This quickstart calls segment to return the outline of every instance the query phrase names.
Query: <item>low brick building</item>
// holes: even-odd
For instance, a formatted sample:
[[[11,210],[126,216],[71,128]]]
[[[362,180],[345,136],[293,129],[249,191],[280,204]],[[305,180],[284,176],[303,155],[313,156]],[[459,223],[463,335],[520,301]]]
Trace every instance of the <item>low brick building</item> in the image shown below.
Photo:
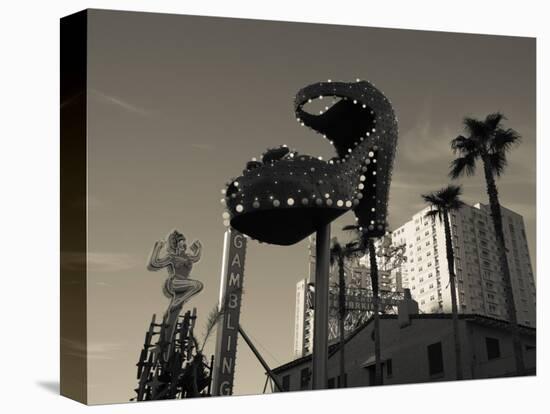
[[[380,315],[381,356],[383,377],[383,384],[401,384],[452,380],[456,380],[454,344],[451,314],[418,314],[418,304],[408,297],[399,305],[399,315]],[[513,351],[512,337],[508,322],[474,314],[459,314],[459,332],[462,349],[462,362],[464,379],[494,378],[515,375],[515,363]],[[348,387],[368,386],[374,384],[374,325],[372,317],[345,339],[345,364],[346,382]],[[286,392],[311,389],[311,354],[276,367],[273,371]],[[536,330],[531,327],[521,326],[520,330],[527,373],[532,376],[536,371]],[[336,388],[339,384],[339,343],[332,343],[329,348],[328,373],[328,388]]]

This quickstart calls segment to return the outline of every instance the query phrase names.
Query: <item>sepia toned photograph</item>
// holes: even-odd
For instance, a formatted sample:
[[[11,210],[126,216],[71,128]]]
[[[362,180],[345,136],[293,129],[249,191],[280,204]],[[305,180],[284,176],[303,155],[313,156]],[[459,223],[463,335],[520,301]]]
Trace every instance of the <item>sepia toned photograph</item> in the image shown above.
[[[367,396],[370,387],[532,376],[537,375],[536,248],[536,38],[90,9],[60,19],[61,235],[61,356],[60,394],[89,405],[363,387]]]

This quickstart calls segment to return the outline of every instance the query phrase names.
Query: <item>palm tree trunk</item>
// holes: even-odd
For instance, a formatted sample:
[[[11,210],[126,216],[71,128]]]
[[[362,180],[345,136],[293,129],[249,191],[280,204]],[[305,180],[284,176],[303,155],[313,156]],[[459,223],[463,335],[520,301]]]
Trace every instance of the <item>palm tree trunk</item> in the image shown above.
[[[380,328],[379,305],[379,294],[378,271],[375,248],[373,238],[368,238],[368,247],[370,263],[370,268],[371,282],[373,294],[373,307],[374,329],[374,340],[375,362],[375,385],[382,385],[381,357],[380,340]]]
[[[511,276],[507,258],[500,203],[498,197],[498,192],[493,173],[491,169],[489,160],[483,157],[483,161],[487,190],[498,250],[502,275],[504,280],[509,320],[513,338],[514,351],[516,370],[517,375],[525,375],[525,368],[522,345],[518,326],[516,309],[512,287]]]
[[[344,352],[345,344],[344,321],[346,312],[345,309],[345,286],[344,263],[343,258],[340,258],[338,262],[339,268],[339,329],[340,351],[340,378],[339,387],[346,387],[345,380],[345,350]]]
[[[454,269],[454,255],[451,231],[450,228],[450,223],[448,211],[445,210],[443,214],[444,216],[444,223],[446,247],[447,259],[451,294],[452,314],[453,330],[455,353],[456,380],[463,380],[462,361],[462,356],[459,332],[456,286],[456,277]]]

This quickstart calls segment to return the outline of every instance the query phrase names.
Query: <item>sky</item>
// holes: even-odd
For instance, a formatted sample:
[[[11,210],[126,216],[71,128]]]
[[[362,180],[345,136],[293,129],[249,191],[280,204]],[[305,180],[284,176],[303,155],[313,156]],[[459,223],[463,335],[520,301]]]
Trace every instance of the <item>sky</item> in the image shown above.
[[[247,161],[271,147],[286,144],[302,153],[328,158],[335,154],[327,142],[307,128],[300,128],[293,115],[293,95],[305,85],[326,80],[354,81],[357,77],[371,81],[391,99],[399,121],[399,135],[389,205],[390,228],[397,228],[424,206],[419,194],[439,189],[449,183],[448,168],[453,156],[448,143],[461,132],[464,116],[482,117],[499,110],[507,116],[505,124],[522,134],[522,143],[510,153],[506,174],[497,181],[502,205],[524,216],[531,258],[535,264],[536,197],[535,39],[526,38],[173,15],[93,10],[89,13],[88,34],[88,311],[89,403],[129,401],[137,384],[135,366],[152,313],[162,315],[168,303],[160,290],[167,274],[145,269],[153,244],[177,227],[189,240],[200,239],[203,245],[203,259],[193,267],[192,278],[202,280],[205,289],[186,306],[198,308],[197,335],[201,338],[208,314],[217,304],[222,256],[223,232],[221,190],[229,179],[239,175]],[[307,240],[287,247],[248,242],[241,324],[272,368],[291,360],[293,351],[295,284],[307,275]],[[238,349],[234,394],[261,394],[265,378],[264,371],[242,340]],[[475,177],[459,180],[467,203],[488,202],[480,170]],[[333,235],[343,237],[340,228],[354,221],[350,212],[333,223]],[[206,347],[207,353],[213,353],[213,339]]]

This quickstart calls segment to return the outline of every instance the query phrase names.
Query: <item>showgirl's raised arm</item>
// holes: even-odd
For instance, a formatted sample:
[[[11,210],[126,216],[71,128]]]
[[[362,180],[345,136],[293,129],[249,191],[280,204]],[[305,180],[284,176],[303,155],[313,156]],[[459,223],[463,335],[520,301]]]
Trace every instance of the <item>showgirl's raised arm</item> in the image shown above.
[[[158,241],[156,241],[151,253],[149,261],[147,266],[148,270],[152,271],[156,271],[165,267],[172,262],[170,256],[162,258],[159,257],[161,249],[162,249],[165,243],[161,240]]]

